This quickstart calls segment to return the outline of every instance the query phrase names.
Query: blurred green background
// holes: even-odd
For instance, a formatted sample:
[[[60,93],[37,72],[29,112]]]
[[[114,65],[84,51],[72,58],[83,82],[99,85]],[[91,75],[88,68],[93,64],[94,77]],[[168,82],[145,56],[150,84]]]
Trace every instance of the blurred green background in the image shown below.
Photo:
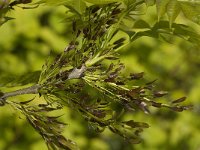
[[[131,72],[145,72],[145,78],[150,81],[157,79],[158,88],[171,92],[165,101],[176,99],[182,96],[188,96],[186,103],[194,103],[194,109],[190,111],[185,111],[181,113],[177,113],[164,109],[160,110],[154,109],[151,110],[151,115],[147,115],[141,112],[133,112],[127,115],[127,119],[131,118],[137,121],[144,121],[150,124],[150,128],[145,130],[141,135],[143,142],[137,145],[131,145],[118,136],[111,133],[107,130],[102,134],[97,134],[93,131],[92,126],[88,125],[77,113],[66,108],[62,113],[62,118],[68,125],[65,130],[64,135],[69,138],[77,142],[81,150],[200,150],[200,58],[200,48],[179,38],[173,37],[169,43],[160,40],[144,37],[137,40],[120,51],[122,61],[126,66],[126,71]],[[0,27],[0,76],[11,75],[17,75],[32,71],[40,70],[46,58],[51,50],[56,53],[61,52],[70,40],[71,30],[70,25],[64,22],[66,15],[66,8],[61,6],[57,7],[41,6],[39,8],[27,10],[23,10],[20,8],[15,8],[15,11],[11,11],[9,15],[16,18]],[[26,121],[21,114],[16,113],[9,105],[5,107],[0,107],[0,150],[46,150],[47,148],[43,140]],[[151,7],[148,11],[142,18],[153,24],[156,17],[155,8]],[[177,20],[177,22],[185,23],[193,27],[196,31],[200,33],[200,27],[190,22],[185,21],[181,15]],[[31,97],[22,96],[16,98],[26,99]]]

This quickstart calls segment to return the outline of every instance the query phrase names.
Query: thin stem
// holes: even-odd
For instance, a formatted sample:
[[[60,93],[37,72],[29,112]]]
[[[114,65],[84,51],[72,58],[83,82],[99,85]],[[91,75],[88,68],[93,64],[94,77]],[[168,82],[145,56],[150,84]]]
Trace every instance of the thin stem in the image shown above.
[[[7,98],[19,95],[30,94],[37,94],[38,92],[38,90],[41,86],[37,84],[35,85],[34,85],[30,87],[25,88],[10,92],[4,93],[4,95],[0,97],[0,102],[3,101],[4,101],[4,103]]]

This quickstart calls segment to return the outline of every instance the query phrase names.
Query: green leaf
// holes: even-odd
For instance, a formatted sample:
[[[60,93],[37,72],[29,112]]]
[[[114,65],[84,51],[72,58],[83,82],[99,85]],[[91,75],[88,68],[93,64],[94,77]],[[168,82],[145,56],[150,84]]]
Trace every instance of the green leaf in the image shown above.
[[[173,23],[180,12],[181,10],[179,5],[177,1],[178,0],[170,0],[170,1],[167,6],[167,14],[169,19],[170,27],[171,28],[172,23]]]
[[[198,24],[200,24],[200,1],[198,0],[163,0],[145,0],[145,2],[147,6],[151,6],[155,4],[157,9],[158,22],[162,16],[166,13],[167,13],[169,19],[170,27],[180,13],[181,12],[183,12],[185,16],[185,17],[194,22]]]
[[[187,2],[183,1],[179,1],[182,11],[187,18],[194,22],[198,24],[200,24],[200,8],[199,10],[200,6],[200,2],[190,1]]]
[[[0,87],[4,86],[8,87],[17,86],[27,85],[26,84],[38,83],[39,78],[41,71],[37,71],[29,73],[28,73],[21,75],[18,76],[9,74],[4,74],[0,76]]]
[[[198,45],[200,44],[200,35],[193,30],[187,26],[179,24],[175,24],[174,26],[175,30],[174,29],[174,34],[192,43]]]
[[[7,17],[4,17],[0,18],[0,27],[2,25],[8,21],[13,19],[15,18]]]
[[[145,2],[147,6],[151,6],[155,4],[155,0],[145,0]]]
[[[136,2],[136,0],[123,0],[123,1],[126,6],[130,6],[132,4]]]
[[[158,21],[159,21],[161,17],[165,14],[167,6],[167,5],[170,0],[156,0],[157,13],[158,17]]]
[[[79,150],[77,144],[69,139],[68,139],[61,135],[62,131],[63,133],[63,128],[65,124],[56,120],[56,117],[53,118],[55,118],[53,121],[48,118],[50,117],[43,115],[42,115],[37,112],[38,108],[33,108],[31,109],[33,110],[25,110],[28,108],[24,108],[24,110],[22,110],[24,114],[25,116],[26,114],[27,119],[32,126],[44,139],[49,149],[58,149],[75,150]],[[30,106],[28,107],[32,108]],[[34,109],[35,109],[37,110],[35,111]],[[47,112],[48,111],[44,112],[47,113]],[[36,119],[33,119],[34,118]]]
[[[84,10],[85,12],[86,5],[84,1],[82,0],[41,0],[40,3],[45,3],[45,4],[54,6],[57,5],[64,5],[74,12],[78,12],[78,14],[83,14]]]
[[[67,6],[69,8],[70,8],[75,11],[79,13],[79,14],[83,14],[86,8],[86,6],[85,2],[81,1],[83,0],[79,0],[73,1],[75,0],[70,0],[69,2],[64,5]]]
[[[150,28],[150,26],[146,21],[142,20],[137,20],[134,25],[134,28],[142,29],[145,28]]]
[[[120,2],[124,0],[84,0],[84,1],[94,4],[107,4],[115,2]]]
[[[131,41],[134,41],[139,38],[145,36],[154,38],[163,40],[168,42],[171,43],[172,41],[171,39],[176,36],[181,38],[187,41],[193,43],[191,44],[199,45],[200,43],[200,35],[197,33],[191,28],[187,26],[186,25],[173,23],[171,26],[171,30],[169,27],[169,22],[167,21],[159,21],[161,22],[157,22],[155,25],[144,31],[137,31],[137,28],[135,32],[133,28],[132,31],[127,31],[123,30],[123,32],[127,33],[129,36]]]
[[[50,5],[63,5],[69,3],[70,3],[71,0],[41,0],[40,3],[44,3]]]

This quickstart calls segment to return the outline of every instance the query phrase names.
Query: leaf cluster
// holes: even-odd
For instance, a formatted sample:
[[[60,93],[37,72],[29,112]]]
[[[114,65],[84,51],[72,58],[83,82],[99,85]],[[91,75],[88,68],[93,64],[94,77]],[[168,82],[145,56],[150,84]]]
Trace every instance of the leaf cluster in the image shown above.
[[[71,141],[72,140],[67,139],[61,134],[63,130],[63,129],[66,125],[65,123],[58,121],[59,116],[53,116],[48,114],[51,112],[57,110],[62,109],[62,106],[58,103],[55,102],[50,104],[44,104],[46,103],[35,105],[31,103],[34,99],[30,100],[21,102],[16,102],[8,101],[8,105],[9,104],[13,107],[18,110],[23,114],[24,114],[26,118],[29,123],[42,137],[43,138],[47,145],[48,149],[52,150],[59,149],[78,149],[77,144]]]
[[[163,15],[167,14],[167,15],[169,19],[170,27],[180,13],[182,12],[185,16],[186,17],[192,21],[198,24],[200,24],[200,17],[199,19],[200,12],[198,8],[200,7],[200,2],[197,0],[192,1],[190,0],[164,0],[166,1],[160,0],[145,0],[147,5],[149,6],[156,5],[157,10],[158,20],[160,20],[160,19]]]
[[[155,80],[141,85],[136,85],[136,81],[143,81],[144,72],[125,75],[123,73],[125,66],[120,62],[118,50],[126,44],[127,39],[123,37],[118,38],[119,32],[121,30],[128,34],[131,41],[143,36],[149,36],[157,38],[165,34],[176,35],[185,37],[190,35],[187,40],[198,42],[200,37],[194,33],[189,31],[186,26],[175,23],[171,25],[172,30],[168,28],[167,22],[161,21],[157,23],[152,27],[142,21],[135,22],[134,26],[142,27],[141,24],[148,30],[140,32],[134,32],[130,26],[125,29],[121,27],[126,25],[127,20],[135,21],[134,16],[139,6],[145,3],[149,5],[156,4],[159,18],[165,13],[160,12],[161,7],[166,7],[172,3],[157,1],[138,1],[132,0],[124,1],[124,4],[118,3],[109,3],[112,1],[101,1],[103,5],[89,5],[88,7],[84,1],[79,0],[78,4],[72,3],[67,3],[70,1],[58,1],[66,6],[75,15],[67,20],[71,22],[73,36],[67,47],[60,54],[55,57],[49,56],[42,68],[39,79],[33,81],[39,85],[38,92],[46,100],[46,104],[31,105],[31,100],[29,101],[16,103],[11,101],[6,102],[23,113],[26,117],[28,121],[33,127],[43,138],[46,142],[49,149],[78,149],[75,143],[61,135],[64,123],[58,121],[58,116],[48,116],[48,112],[61,109],[65,106],[70,108],[79,113],[89,124],[93,126],[96,132],[102,132],[107,129],[114,133],[119,135],[129,142],[134,143],[140,143],[141,140],[139,134],[144,129],[150,127],[147,123],[130,120],[123,120],[123,117],[127,112],[140,110],[145,113],[150,113],[150,107],[162,108],[164,107],[179,112],[192,108],[181,104],[187,98],[183,97],[166,104],[158,101],[160,97],[167,95],[165,91],[156,90],[155,85]],[[169,19],[174,21],[174,15],[170,14]],[[4,8],[11,7],[12,2]],[[167,9],[161,9],[169,13]],[[26,80],[22,80],[24,84]],[[170,5],[170,11],[172,6]]]
[[[121,136],[126,140],[133,143],[139,143],[141,140],[138,134],[145,128],[149,128],[148,124],[141,122],[137,122],[133,120],[121,121],[121,117],[128,112],[139,109],[146,113],[150,113],[149,107],[153,107],[160,108],[165,107],[178,112],[189,109],[192,106],[183,106],[178,104],[185,100],[185,96],[168,104],[159,103],[156,99],[166,95],[167,92],[155,90],[154,81],[138,86],[134,85],[136,80],[142,80],[144,73],[132,73],[128,76],[123,76],[122,72],[125,67],[119,60],[117,50],[124,45],[125,38],[120,38],[114,41],[111,40],[117,35],[116,23],[118,24],[121,13],[121,9],[117,3],[113,3],[103,7],[97,6],[91,6],[87,8],[83,17],[72,21],[72,31],[74,35],[74,38],[60,55],[53,59],[49,58],[43,68],[40,78],[39,83],[41,87],[39,91],[40,95],[44,96],[48,103],[59,101],[62,105],[67,106],[80,113],[83,118],[98,132],[103,132],[106,128],[115,133]],[[105,62],[110,62],[109,65]],[[91,93],[97,93],[94,95]]]

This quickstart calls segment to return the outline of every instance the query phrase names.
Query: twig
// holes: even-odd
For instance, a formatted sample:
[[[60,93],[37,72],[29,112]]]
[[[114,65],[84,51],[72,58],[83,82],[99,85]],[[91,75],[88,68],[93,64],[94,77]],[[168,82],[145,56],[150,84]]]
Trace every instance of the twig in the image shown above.
[[[0,105],[4,105],[6,101],[7,98],[19,95],[30,94],[38,94],[38,89],[41,88],[41,85],[37,84],[35,85],[33,85],[33,86],[22,89],[21,89],[14,91],[5,93],[4,92],[2,96],[0,96]],[[86,67],[85,65],[81,65],[83,66],[79,69],[75,68],[74,69],[69,75],[67,79],[69,80],[70,79],[75,79],[80,78],[84,75],[82,74],[86,71]]]
[[[4,93],[0,98],[0,105],[4,105],[5,102],[7,98],[19,95],[30,94],[37,94],[38,92],[38,90],[41,86],[37,84],[35,85],[34,85],[30,87],[25,88],[10,92]]]

